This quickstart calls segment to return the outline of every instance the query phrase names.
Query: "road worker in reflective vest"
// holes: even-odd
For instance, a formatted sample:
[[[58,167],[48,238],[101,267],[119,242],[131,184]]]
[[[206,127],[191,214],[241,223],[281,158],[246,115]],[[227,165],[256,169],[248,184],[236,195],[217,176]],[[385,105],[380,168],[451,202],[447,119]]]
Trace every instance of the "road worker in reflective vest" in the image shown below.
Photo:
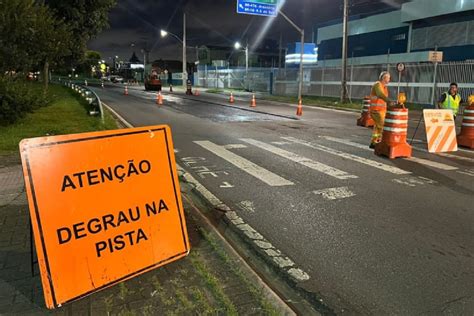
[[[370,117],[374,120],[374,124],[370,146],[370,148],[374,148],[376,144],[380,142],[382,137],[383,127],[386,113],[387,109],[387,105],[393,105],[393,103],[388,97],[389,95],[387,85],[389,84],[391,77],[389,72],[383,71],[380,75],[378,81],[372,86],[370,98]]]
[[[459,111],[459,107],[460,105],[463,101],[461,97],[457,92],[458,92],[458,87],[457,83],[454,82],[450,84],[450,88],[448,92],[443,93],[440,97],[438,101],[438,108],[443,109],[448,109],[452,110],[454,118],[455,120]]]

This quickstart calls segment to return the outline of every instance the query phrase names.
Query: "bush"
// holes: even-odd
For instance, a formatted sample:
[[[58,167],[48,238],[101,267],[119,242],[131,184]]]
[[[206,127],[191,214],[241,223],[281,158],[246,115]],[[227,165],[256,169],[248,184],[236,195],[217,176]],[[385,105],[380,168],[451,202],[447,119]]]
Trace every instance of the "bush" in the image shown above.
[[[0,77],[0,125],[7,125],[15,122],[26,114],[40,107],[48,105],[50,101],[46,93],[43,92],[42,87],[38,84],[28,82],[16,78],[4,77]]]

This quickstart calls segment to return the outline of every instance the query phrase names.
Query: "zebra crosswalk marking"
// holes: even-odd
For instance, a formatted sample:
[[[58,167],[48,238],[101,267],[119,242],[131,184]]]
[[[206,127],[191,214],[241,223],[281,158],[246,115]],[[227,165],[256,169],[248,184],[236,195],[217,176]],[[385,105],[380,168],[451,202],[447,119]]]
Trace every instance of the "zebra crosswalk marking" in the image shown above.
[[[282,149],[266,143],[249,138],[241,138],[240,140],[270,152],[277,155],[295,162],[317,171],[339,179],[343,179],[358,178],[356,175],[352,175],[344,171],[340,170],[319,162],[313,160],[299,155]]]
[[[404,160],[410,161],[431,167],[443,170],[449,171],[458,170],[458,168],[457,167],[451,166],[441,163],[432,161],[425,159],[414,157],[410,157],[412,158],[401,158]],[[371,149],[366,145],[350,141],[350,140],[343,139],[327,136],[323,137],[330,141],[336,142],[370,151],[374,151]]]
[[[312,143],[307,141],[301,140],[291,137],[283,137],[281,138],[298,144],[299,144],[318,150],[334,155],[357,162],[376,168],[395,174],[401,175],[404,174],[411,174],[411,172],[392,166],[369,159],[361,157],[330,148],[322,145]]]
[[[231,152],[222,146],[213,143],[209,141],[193,141],[198,145],[211,152],[230,163],[251,175],[271,186],[283,186],[294,185],[294,183],[279,176],[269,171],[242,157]]]

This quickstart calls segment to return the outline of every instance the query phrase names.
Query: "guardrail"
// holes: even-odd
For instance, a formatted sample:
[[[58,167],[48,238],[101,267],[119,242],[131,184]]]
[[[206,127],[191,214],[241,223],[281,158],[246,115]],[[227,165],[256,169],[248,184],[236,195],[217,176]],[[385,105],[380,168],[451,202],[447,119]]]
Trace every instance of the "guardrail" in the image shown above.
[[[88,113],[93,116],[100,115],[102,123],[104,123],[104,113],[101,100],[97,94],[92,90],[89,87],[70,82],[65,82],[64,85],[70,88],[82,96],[88,103],[90,107]]]

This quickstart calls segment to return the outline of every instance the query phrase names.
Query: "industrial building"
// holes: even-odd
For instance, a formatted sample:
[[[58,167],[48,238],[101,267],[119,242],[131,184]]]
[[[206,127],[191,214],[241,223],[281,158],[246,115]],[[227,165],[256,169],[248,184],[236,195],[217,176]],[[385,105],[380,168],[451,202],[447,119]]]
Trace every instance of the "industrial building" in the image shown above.
[[[354,58],[355,64],[375,64],[405,62],[421,62],[428,61],[429,51],[443,51],[443,61],[459,61],[474,60],[474,1],[458,0],[413,0],[402,5],[400,9],[364,15],[351,16],[348,26],[348,58]],[[316,25],[313,40],[317,44],[319,61],[323,60],[330,64],[339,64],[342,54],[342,20]]]

